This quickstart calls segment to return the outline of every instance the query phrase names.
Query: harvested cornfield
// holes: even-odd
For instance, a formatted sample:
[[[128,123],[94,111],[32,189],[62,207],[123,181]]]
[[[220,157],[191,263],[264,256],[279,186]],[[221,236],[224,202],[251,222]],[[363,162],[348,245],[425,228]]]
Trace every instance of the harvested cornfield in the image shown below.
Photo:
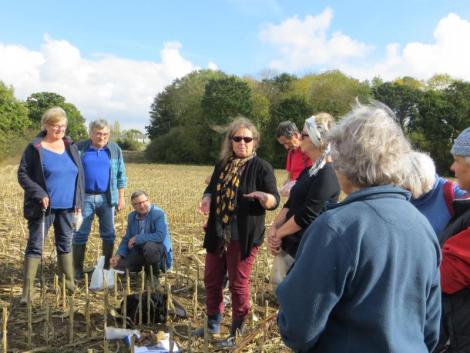
[[[150,281],[139,273],[130,275],[128,284],[125,276],[119,276],[115,287],[105,291],[93,292],[86,289],[83,282],[73,296],[65,296],[62,287],[62,280],[55,275],[57,271],[52,228],[47,239],[44,261],[44,286],[41,292],[41,273],[37,276],[35,284],[36,294],[30,305],[20,305],[19,298],[21,293],[23,258],[28,232],[26,222],[22,216],[23,193],[16,180],[16,166],[5,166],[0,168],[1,187],[0,192],[0,251],[1,255],[0,302],[3,312],[3,348],[10,352],[126,352],[130,349],[120,341],[105,341],[104,336],[104,326],[124,326],[112,314],[112,309],[119,307],[125,293],[140,293],[150,287]],[[187,333],[193,328],[203,326],[205,321],[203,275],[204,253],[202,246],[204,218],[197,212],[196,206],[205,186],[203,179],[212,172],[212,167],[144,164],[127,164],[129,184],[127,194],[137,189],[148,191],[151,201],[166,211],[172,236],[175,258],[174,266],[171,271],[163,275],[162,284],[166,291],[186,309],[188,315],[186,319],[178,319],[170,316],[166,325],[158,326],[136,325],[142,331],[167,331],[184,352],[212,352],[216,350],[216,341],[227,335],[230,322],[230,307],[226,309],[222,336],[208,339],[192,339]],[[277,306],[269,282],[269,275],[272,259],[264,245],[258,254],[252,277],[252,310],[248,325],[248,331],[239,341],[233,352],[285,352],[290,351],[281,343],[275,322]],[[95,221],[87,248],[86,266],[93,267],[101,253],[101,242],[98,235],[98,227]],[[128,212],[132,211],[128,200],[125,211],[118,214],[115,220],[117,242],[124,236]],[[286,178],[282,171],[277,171],[278,183]],[[268,212],[268,224],[275,217],[275,212]]]

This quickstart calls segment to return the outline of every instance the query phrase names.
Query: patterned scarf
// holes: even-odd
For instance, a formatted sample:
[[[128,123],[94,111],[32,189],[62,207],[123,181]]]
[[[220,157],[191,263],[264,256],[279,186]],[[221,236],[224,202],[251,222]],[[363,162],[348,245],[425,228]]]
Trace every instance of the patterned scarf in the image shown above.
[[[230,157],[219,176],[217,183],[216,213],[217,217],[217,224],[220,230],[224,240],[224,248],[227,247],[231,237],[231,228],[230,224],[237,205],[237,193],[240,182],[240,177],[244,169],[247,162],[253,158],[254,154],[249,157],[241,159],[241,158]]]

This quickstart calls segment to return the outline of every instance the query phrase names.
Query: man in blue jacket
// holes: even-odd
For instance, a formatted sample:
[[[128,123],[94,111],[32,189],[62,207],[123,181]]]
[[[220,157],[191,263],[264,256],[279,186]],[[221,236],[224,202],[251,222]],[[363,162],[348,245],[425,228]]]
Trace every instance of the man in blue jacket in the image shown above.
[[[140,190],[134,192],[131,196],[131,203],[134,209],[128,216],[127,231],[120,244],[116,255],[112,257],[110,263],[112,267],[121,270],[128,268],[131,272],[136,272],[141,270],[143,266],[147,267],[152,266],[154,275],[158,277],[160,270],[164,272],[171,267],[173,259],[171,238],[169,233],[167,219],[163,210],[151,203],[146,192]]]
[[[75,275],[76,280],[83,278],[83,266],[86,250],[86,246],[95,214],[99,220],[99,231],[102,242],[102,252],[105,257],[105,268],[109,270],[109,262],[113,252],[115,236],[114,223],[114,210],[120,211],[125,205],[124,191],[127,185],[127,181],[124,162],[121,149],[116,143],[109,141],[110,131],[109,125],[105,120],[99,119],[90,123],[89,131],[90,139],[78,142],[77,145],[84,170],[85,180],[85,195],[84,206],[82,211],[84,219],[80,229],[73,236],[73,252]]]

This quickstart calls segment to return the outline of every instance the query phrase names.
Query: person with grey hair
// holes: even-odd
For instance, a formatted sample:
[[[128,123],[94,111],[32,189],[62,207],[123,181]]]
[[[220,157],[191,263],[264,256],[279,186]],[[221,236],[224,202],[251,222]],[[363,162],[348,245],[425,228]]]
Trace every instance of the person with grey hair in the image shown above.
[[[255,125],[248,119],[240,117],[233,120],[228,127],[223,143],[220,161],[216,164],[209,183],[199,204],[200,213],[208,216],[207,226],[205,231],[204,246],[206,250],[204,280],[209,334],[219,334],[224,309],[223,294],[224,280],[227,272],[229,280],[229,287],[232,297],[232,322],[229,338],[221,344],[232,345],[237,331],[242,332],[245,320],[250,310],[250,277],[257,252],[264,239],[266,210],[273,210],[278,206],[280,197],[277,191],[276,181],[272,165],[257,156],[255,152],[260,140],[260,135]],[[203,336],[205,331],[201,326],[192,333],[196,336]]]
[[[44,244],[49,228],[54,227],[55,242],[59,272],[66,275],[66,286],[71,291],[75,290],[72,254],[73,222],[81,213],[84,195],[83,170],[77,148],[70,138],[65,135],[67,127],[67,118],[66,113],[61,107],[52,107],[43,114],[41,122],[42,130],[25,149],[18,170],[18,182],[24,190],[24,216],[28,222],[29,236],[25,252],[22,303],[26,303],[33,293],[34,281],[40,263],[43,271]]]
[[[286,345],[298,352],[351,352],[374,353],[379,352],[422,353],[432,351],[436,345],[439,333],[440,301],[439,273],[440,249],[432,227],[423,215],[408,201],[409,192],[399,187],[410,170],[409,164],[402,161],[411,148],[389,108],[378,104],[354,107],[330,133],[328,139],[331,144],[333,165],[342,191],[348,196],[340,203],[334,204],[314,221],[306,231],[298,250],[295,263],[277,290],[279,306],[278,323],[281,336]]]
[[[311,166],[313,163],[311,159],[304,153],[302,151],[300,147],[302,140],[301,135],[295,123],[291,121],[283,121],[277,126],[276,136],[279,143],[288,151],[286,163],[287,178],[280,190],[281,196],[289,196],[290,191],[304,169]]]
[[[109,141],[110,129],[106,120],[98,119],[89,124],[89,139],[77,143],[83,165],[85,178],[85,196],[83,212],[83,222],[79,230],[74,234],[73,243],[73,255],[76,280],[84,278],[83,267],[87,243],[95,214],[99,220],[99,233],[102,240],[102,252],[105,257],[104,269],[109,269],[109,261],[113,253],[115,236],[114,221],[114,211],[121,211],[125,206],[125,198],[124,191],[127,185],[127,181],[124,161],[121,149],[115,142]]]
[[[132,272],[140,271],[144,267],[147,274],[151,273],[150,268],[152,268],[153,275],[158,279],[161,272],[166,272],[172,265],[173,260],[172,245],[166,214],[162,209],[151,203],[146,192],[141,189],[132,193],[131,198],[131,203],[134,209],[128,216],[126,232],[120,244],[116,255],[111,258],[110,263],[113,268],[120,270],[128,269]]]
[[[307,227],[325,210],[327,202],[337,202],[340,192],[340,188],[334,171],[331,162],[329,145],[326,141],[328,133],[335,125],[335,120],[330,114],[322,112],[314,115],[305,120],[301,138],[300,150],[315,163],[309,167],[305,167],[294,186],[292,187],[289,198],[281,211],[274,220],[268,232],[268,242],[270,251],[274,255],[284,252],[295,258],[298,246]]]
[[[453,200],[453,216],[449,223],[440,236],[440,241],[442,249],[441,276],[441,282],[443,314],[441,318],[441,334],[438,347],[435,352],[448,352],[463,353],[469,351],[470,342],[470,243],[470,198]],[[459,187],[470,193],[470,128],[466,128],[455,140],[451,150],[454,159],[451,169],[455,174]]]
[[[458,187],[453,181],[443,178],[437,174],[434,162],[428,154],[416,151],[412,151],[408,156],[411,164],[412,172],[408,174],[407,179],[403,187],[412,193],[411,203],[427,218],[439,239],[453,214],[453,200],[466,197],[466,192]]]

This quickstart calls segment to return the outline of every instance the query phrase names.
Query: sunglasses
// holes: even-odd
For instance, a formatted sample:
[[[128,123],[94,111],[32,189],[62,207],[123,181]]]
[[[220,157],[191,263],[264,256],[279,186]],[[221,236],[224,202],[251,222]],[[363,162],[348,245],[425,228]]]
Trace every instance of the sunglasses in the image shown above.
[[[238,143],[242,141],[242,140],[247,144],[253,141],[253,137],[248,137],[236,136],[232,136],[232,139],[233,141]]]

